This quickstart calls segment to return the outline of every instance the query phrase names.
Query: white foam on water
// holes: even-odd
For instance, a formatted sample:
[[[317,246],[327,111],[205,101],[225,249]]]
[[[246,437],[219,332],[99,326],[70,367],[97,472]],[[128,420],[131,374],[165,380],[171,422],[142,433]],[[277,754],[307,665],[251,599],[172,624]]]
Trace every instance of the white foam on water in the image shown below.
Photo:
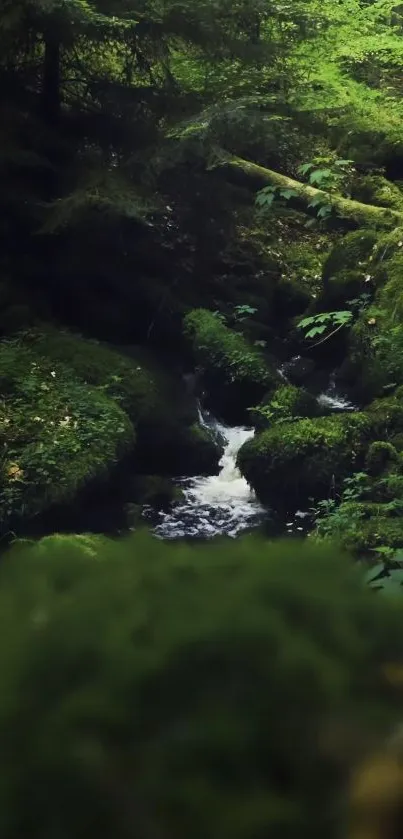
[[[224,451],[219,465],[220,470],[218,475],[183,479],[177,482],[183,492],[183,499],[173,506],[169,512],[161,512],[159,516],[160,520],[153,529],[156,535],[165,539],[194,538],[209,538],[219,535],[235,537],[244,531],[259,524],[263,519],[265,511],[256,498],[254,493],[236,466],[237,455],[242,445],[255,434],[253,429],[242,427],[227,427],[199,410],[199,420],[201,425],[210,429],[224,444]]]

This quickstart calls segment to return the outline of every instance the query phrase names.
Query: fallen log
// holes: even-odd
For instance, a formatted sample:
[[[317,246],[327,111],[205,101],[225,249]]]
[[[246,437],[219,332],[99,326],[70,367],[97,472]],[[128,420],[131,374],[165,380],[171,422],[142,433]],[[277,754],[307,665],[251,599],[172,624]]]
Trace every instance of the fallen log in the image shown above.
[[[318,199],[331,206],[335,214],[340,218],[352,221],[359,225],[382,227],[390,227],[403,226],[403,213],[394,209],[367,204],[343,197],[337,194],[327,192],[296,180],[280,173],[239,157],[230,155],[224,152],[215,156],[208,168],[215,171],[221,171],[226,178],[234,182],[255,190],[259,190],[266,186],[272,186],[294,191],[296,200],[301,208],[307,210],[310,202]]]

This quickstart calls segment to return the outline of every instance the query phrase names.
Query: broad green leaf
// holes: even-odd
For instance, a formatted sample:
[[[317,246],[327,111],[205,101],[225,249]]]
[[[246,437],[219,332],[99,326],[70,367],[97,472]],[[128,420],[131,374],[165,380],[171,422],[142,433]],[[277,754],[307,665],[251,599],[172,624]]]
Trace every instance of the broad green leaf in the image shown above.
[[[328,204],[323,206],[318,210],[317,216],[322,218],[327,216],[331,214],[332,210],[332,206]]]
[[[326,329],[326,325],[321,325],[323,326],[316,326],[314,327],[306,333],[305,337],[308,338],[312,338],[323,333]]]
[[[320,169],[311,173],[309,179],[311,184],[318,183],[325,181],[332,177],[333,173],[330,169]]]
[[[285,190],[280,190],[280,196],[288,200],[293,197],[298,197],[298,194],[296,190],[292,189],[283,189]]]
[[[306,163],[298,167],[297,172],[302,175],[305,175],[314,168],[314,164],[312,163]]]
[[[364,577],[365,582],[368,583],[375,580],[385,569],[385,566],[383,562],[379,562],[368,570]]]

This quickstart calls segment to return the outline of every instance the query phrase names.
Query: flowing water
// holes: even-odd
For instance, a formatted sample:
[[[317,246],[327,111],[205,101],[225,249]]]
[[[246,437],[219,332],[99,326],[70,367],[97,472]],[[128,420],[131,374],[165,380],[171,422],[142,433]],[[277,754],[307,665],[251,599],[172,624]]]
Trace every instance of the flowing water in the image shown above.
[[[224,447],[219,474],[206,477],[183,478],[176,482],[183,494],[182,499],[173,505],[170,510],[157,512],[149,506],[144,509],[144,517],[152,524],[155,535],[164,539],[204,539],[222,535],[235,537],[244,532],[263,524],[268,518],[268,511],[258,502],[254,493],[236,466],[237,455],[242,445],[255,434],[253,429],[242,427],[229,427],[221,423],[210,414],[199,407],[199,421]],[[338,393],[332,376],[327,390],[317,396],[318,403],[330,412],[348,412],[357,409],[345,396]],[[309,511],[300,510],[288,521],[284,522],[284,531],[289,535],[301,535],[309,530],[311,515]],[[284,381],[288,381],[286,374],[282,369],[281,374]]]
[[[334,377],[331,377],[328,389],[317,397],[318,404],[323,407],[333,412],[347,412],[356,411],[357,407],[345,396],[337,392],[336,383],[335,385]]]
[[[204,539],[220,535],[235,537],[243,532],[259,525],[263,520],[266,512],[260,504],[246,481],[241,475],[236,465],[236,457],[243,443],[254,435],[254,430],[242,427],[229,427],[222,424],[206,413],[199,410],[199,423],[208,429],[224,444],[224,451],[220,463],[220,470],[218,475],[182,479],[177,482],[183,493],[183,499],[175,504],[169,512],[160,512],[153,532],[158,536],[165,539],[196,538]]]

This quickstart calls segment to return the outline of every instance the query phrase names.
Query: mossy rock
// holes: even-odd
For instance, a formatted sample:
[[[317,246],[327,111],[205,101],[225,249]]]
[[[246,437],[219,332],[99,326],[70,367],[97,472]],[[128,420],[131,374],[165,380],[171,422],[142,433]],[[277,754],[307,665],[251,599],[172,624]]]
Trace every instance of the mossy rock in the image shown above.
[[[68,332],[47,327],[42,330],[32,330],[20,339],[34,353],[41,357],[51,358],[70,367],[78,378],[89,385],[99,388],[108,396],[118,402],[126,413],[137,423],[143,416],[147,416],[154,410],[158,400],[158,388],[151,373],[144,364],[128,358],[110,347]]]
[[[348,343],[348,354],[341,368],[342,378],[352,386],[360,402],[368,402],[375,397],[381,396],[399,383],[400,366],[403,374],[403,364],[398,348],[398,338],[385,323],[385,319],[378,308],[370,307],[362,312],[350,331]],[[402,349],[403,347],[403,329],[402,331]]]
[[[143,472],[170,475],[210,474],[217,470],[221,452],[215,441],[206,430],[198,428],[196,402],[188,395],[183,381],[172,373],[153,353],[141,347],[132,347],[126,356],[110,347],[72,334],[51,329],[32,330],[20,339],[36,354],[58,360],[69,366],[80,380],[96,388],[118,403],[128,415],[136,429],[137,436],[136,459],[137,468]]]
[[[75,375],[72,369],[56,360],[42,357],[16,340],[0,344],[0,387],[2,394],[2,404],[0,414],[0,437],[3,447],[1,470],[0,516],[4,526],[25,517],[29,517],[42,512],[51,506],[69,502],[88,484],[106,478],[112,467],[135,444],[135,431],[129,418],[120,405],[104,392],[86,384]]]
[[[394,466],[398,462],[399,458],[397,450],[391,443],[384,441],[374,441],[370,446],[366,455],[365,466],[369,474],[375,477],[381,475],[386,471]]]
[[[388,180],[380,174],[375,175],[361,176],[355,178],[352,187],[351,198],[355,200],[376,206],[385,207],[389,207],[398,211],[403,211],[403,193],[396,184]]]
[[[172,480],[166,477],[158,475],[144,475],[135,477],[131,484],[136,502],[141,505],[150,505],[156,509],[167,510],[175,501],[179,501],[182,496],[182,492],[179,487],[175,486]]]
[[[42,538],[34,543],[27,540],[17,540],[13,545],[13,549],[17,550],[20,545],[22,549],[29,544],[35,545],[35,549],[36,557],[44,560],[44,562],[57,561],[59,556],[63,559],[68,553],[72,560],[77,559],[77,560],[90,558],[99,559],[104,548],[110,544],[109,538],[96,534],[70,534],[56,533]]]
[[[213,313],[205,309],[191,311],[184,319],[184,333],[191,342],[195,361],[201,366],[206,386],[215,409],[225,419],[231,422],[244,422],[248,420],[248,407],[258,403],[267,391],[273,390],[281,380],[279,374],[266,360],[260,350],[248,343],[242,334],[230,329]]]
[[[293,418],[301,418],[318,416],[320,412],[317,400],[307,390],[291,385],[282,385],[272,394],[268,394],[255,409],[251,410],[251,417],[256,428],[261,429],[266,428],[279,420],[287,420]]]
[[[348,270],[359,271],[361,266],[365,266],[380,236],[373,230],[360,229],[346,234],[343,238],[332,250],[326,260],[323,267],[322,275],[324,286],[328,282],[330,278],[341,271]]]
[[[184,476],[217,474],[219,470],[219,461],[223,452],[223,448],[212,433],[195,423],[190,426],[184,426],[173,418],[163,420],[159,414],[149,418],[147,425],[142,431],[135,453],[135,465],[138,472],[145,473],[153,471],[157,474],[165,476]]]
[[[238,456],[238,464],[242,473],[258,495],[259,499],[275,508],[290,511],[300,506],[307,507],[311,499],[317,499],[327,496],[333,484],[340,487],[342,481],[352,470],[352,466],[358,468],[363,462],[371,431],[371,424],[367,415],[363,413],[356,413],[290,422],[278,422],[271,428],[258,434],[242,446]]]
[[[350,301],[360,296],[366,289],[364,273],[357,270],[345,269],[337,272],[329,278],[323,293],[317,301],[316,306],[319,312],[328,307],[335,310],[342,308]]]
[[[373,438],[378,439],[382,439],[387,435],[389,439],[398,434],[403,433],[403,387],[399,387],[392,396],[376,399],[367,408],[367,414],[370,419],[371,423]]]
[[[273,291],[273,306],[277,314],[277,319],[289,319],[305,312],[312,300],[312,294],[309,290],[303,283],[296,279],[291,279],[284,277],[279,280],[275,285]]]

